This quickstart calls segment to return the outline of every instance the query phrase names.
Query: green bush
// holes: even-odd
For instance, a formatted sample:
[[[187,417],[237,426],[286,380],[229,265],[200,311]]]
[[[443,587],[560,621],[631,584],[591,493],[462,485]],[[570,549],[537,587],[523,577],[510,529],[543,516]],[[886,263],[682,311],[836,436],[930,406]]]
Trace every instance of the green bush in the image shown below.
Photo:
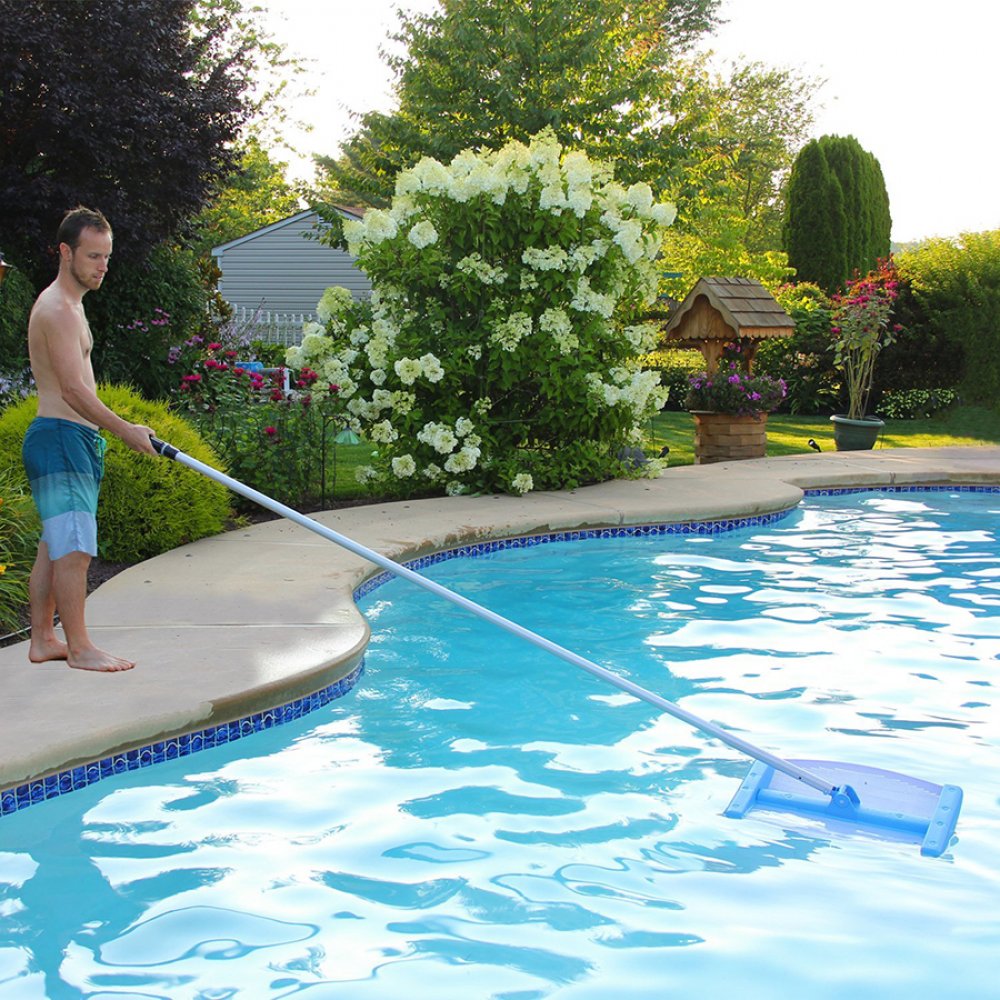
[[[659,270],[655,260],[674,207],[655,203],[649,185],[638,183],[626,189],[613,181],[611,168],[560,146],[551,130],[544,130],[527,145],[512,141],[497,151],[461,153],[446,166],[428,157],[399,175],[391,209],[368,211],[363,220],[343,224],[348,248],[373,283],[372,300],[361,308],[345,290],[326,292],[318,310],[324,322],[287,353],[289,366],[315,368],[324,383],[337,383],[355,431],[379,446],[375,463],[362,474],[379,480],[387,491],[407,495],[430,489],[452,493],[568,488],[629,473],[619,456],[641,440],[641,424],[663,404],[656,374],[637,366],[637,358],[655,348],[658,330],[641,318],[655,300]],[[642,474],[657,472],[651,462]]]
[[[38,521],[32,502],[21,479],[10,468],[0,468],[0,628],[13,629],[19,625],[19,611],[28,603],[28,580],[33,563],[38,533]]]
[[[900,327],[893,342],[885,347],[881,353],[875,375],[876,391],[921,389],[945,386],[954,388],[961,380],[965,365],[965,346],[953,340],[948,331],[929,321],[924,307],[915,299],[906,276],[900,272],[898,276],[898,295],[893,305],[892,318]]]
[[[111,434],[106,434],[108,444],[98,517],[99,556],[111,562],[134,562],[153,557],[180,545],[222,531],[229,514],[229,493],[219,484],[175,462],[136,454]],[[218,457],[188,422],[168,410],[165,404],[147,401],[128,388],[102,385],[97,392],[103,402],[126,419],[152,427],[159,437],[202,462],[221,469]],[[22,439],[37,410],[37,397],[31,397],[0,414],[0,470],[11,470],[23,489],[28,489],[21,459]]]
[[[94,336],[93,363],[96,375],[102,382],[132,386],[148,399],[166,399],[177,376],[169,361],[170,350],[195,335],[212,336],[213,320],[219,320],[212,272],[189,251],[166,245],[153,248],[146,260],[140,262],[113,260],[102,290],[86,297],[86,310]]]
[[[253,340],[249,345],[249,357],[259,361],[267,367],[283,367],[285,363],[286,345],[258,340]]]
[[[172,406],[188,418],[227,461],[232,477],[294,508],[325,500],[333,488],[334,438],[344,426],[347,418],[337,392],[326,391],[313,396],[318,374],[307,367],[295,374],[289,394],[283,391],[283,371],[268,376],[243,370],[236,362],[244,359],[237,351],[217,342],[186,348],[177,369],[180,381]]]
[[[834,345],[831,332],[832,304],[828,296],[816,285],[804,282],[779,289],[775,297],[796,324],[791,337],[766,340],[759,345],[754,364],[754,373],[785,379],[787,386],[787,396],[779,411],[800,415],[830,414],[839,408],[841,377],[834,364]]]
[[[660,372],[660,385],[665,390],[666,398],[662,409],[673,411],[681,411],[686,409],[685,404],[690,387],[690,377],[704,369],[705,365],[704,357],[698,350],[664,349],[652,352],[639,359],[642,369]]]
[[[928,418],[958,403],[957,392],[948,388],[926,389],[887,390],[882,396],[877,409],[880,417],[893,419],[913,419]]]
[[[910,331],[910,339],[901,338],[896,351],[908,350],[912,361],[921,356],[926,344],[933,347],[934,367],[923,386],[948,385],[956,387],[966,401],[994,406],[1000,394],[1000,229],[986,232],[962,234],[957,240],[934,239],[897,255],[899,273],[909,287],[908,314],[898,318]],[[954,373],[953,380],[947,377],[948,372]]]
[[[0,290],[0,376],[15,374],[21,371],[28,364],[27,337],[27,326],[29,314],[35,297],[34,286],[20,270],[15,269],[8,272]]]

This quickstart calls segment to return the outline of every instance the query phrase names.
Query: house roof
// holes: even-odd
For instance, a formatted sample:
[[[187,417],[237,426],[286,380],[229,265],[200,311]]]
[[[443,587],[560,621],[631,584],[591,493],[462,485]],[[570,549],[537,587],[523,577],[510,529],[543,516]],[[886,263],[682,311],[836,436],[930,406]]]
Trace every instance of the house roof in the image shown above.
[[[214,257],[218,257],[233,248],[290,225],[298,223],[312,216],[320,227],[323,223],[314,209],[306,209],[233,240],[213,248],[211,252]],[[334,207],[339,214],[349,219],[362,219],[362,210],[347,208],[336,204]]]
[[[669,342],[686,346],[695,346],[707,340],[762,339],[789,336],[793,332],[794,322],[768,291],[757,281],[739,277],[706,277],[700,279],[668,321],[664,329],[664,338]]]

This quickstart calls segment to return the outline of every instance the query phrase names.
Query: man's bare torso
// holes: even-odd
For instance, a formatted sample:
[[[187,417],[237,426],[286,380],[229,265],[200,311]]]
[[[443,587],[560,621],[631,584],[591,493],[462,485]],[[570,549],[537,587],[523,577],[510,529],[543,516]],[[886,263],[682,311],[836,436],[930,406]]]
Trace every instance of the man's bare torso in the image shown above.
[[[29,318],[28,341],[31,368],[37,387],[39,416],[61,418],[94,427],[64,401],[62,394],[62,387],[56,373],[56,364],[52,354],[54,332],[58,331],[60,344],[56,349],[78,348],[80,357],[72,359],[85,384],[94,390],[95,380],[91,360],[93,339],[81,302],[75,302],[64,294],[58,284],[54,283],[41,293]]]

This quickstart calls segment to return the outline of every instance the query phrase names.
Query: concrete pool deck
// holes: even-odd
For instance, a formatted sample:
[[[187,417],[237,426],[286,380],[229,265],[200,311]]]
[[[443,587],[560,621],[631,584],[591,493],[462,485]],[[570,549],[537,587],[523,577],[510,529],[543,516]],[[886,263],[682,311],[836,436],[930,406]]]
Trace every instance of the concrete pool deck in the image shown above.
[[[370,633],[352,598],[353,590],[379,570],[367,561],[285,519],[236,530],[176,549],[120,573],[95,591],[87,601],[88,621],[95,643],[138,662],[135,670],[110,675],[73,670],[61,663],[29,664],[25,642],[0,649],[0,790],[10,789],[122,752],[237,719],[302,698],[343,678],[359,665]],[[615,481],[572,491],[510,496],[453,497],[355,507],[312,515],[318,521],[397,562],[479,541],[578,529],[727,519],[773,513],[797,505],[804,489],[921,485],[1000,485],[1000,447],[978,448],[900,449],[794,456],[669,469],[657,480]]]

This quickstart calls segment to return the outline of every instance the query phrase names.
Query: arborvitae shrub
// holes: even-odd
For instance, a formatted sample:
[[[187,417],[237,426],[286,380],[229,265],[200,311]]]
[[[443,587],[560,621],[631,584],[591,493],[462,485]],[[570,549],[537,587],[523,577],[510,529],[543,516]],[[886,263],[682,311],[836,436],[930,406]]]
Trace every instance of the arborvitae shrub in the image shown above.
[[[188,542],[222,531],[229,515],[229,494],[223,486],[192,470],[164,458],[139,455],[112,435],[106,433],[105,473],[98,510],[98,541],[100,558],[114,562],[134,562],[153,557]],[[165,404],[147,401],[129,388],[102,385],[97,392],[102,401],[125,419],[152,427],[159,437],[200,461],[221,469],[220,459],[186,420],[169,412]],[[37,410],[37,397],[32,397],[0,414],[0,468],[11,468],[23,483],[27,483],[20,455],[24,435]]]

